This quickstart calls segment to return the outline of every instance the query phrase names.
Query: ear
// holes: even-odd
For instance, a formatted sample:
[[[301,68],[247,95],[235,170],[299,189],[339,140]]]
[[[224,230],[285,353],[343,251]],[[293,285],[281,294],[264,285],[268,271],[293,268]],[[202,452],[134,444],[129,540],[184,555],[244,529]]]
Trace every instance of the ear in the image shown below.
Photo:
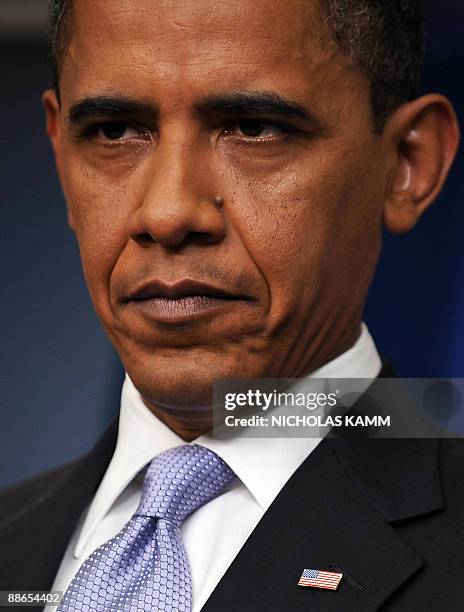
[[[453,107],[447,98],[437,94],[430,94],[400,107],[389,119],[384,129],[384,141],[392,153],[392,161],[389,179],[387,196],[384,209],[384,224],[393,233],[403,233],[413,228],[421,216],[435,200],[442,188],[456,154],[460,137],[457,119]]]
[[[57,170],[61,180],[62,175],[61,160],[61,142],[62,132],[61,109],[60,103],[55,89],[48,89],[42,96],[42,104],[45,112],[46,124],[46,132],[51,142],[53,148]],[[71,228],[74,229],[74,225],[71,213],[68,206],[68,222]]]

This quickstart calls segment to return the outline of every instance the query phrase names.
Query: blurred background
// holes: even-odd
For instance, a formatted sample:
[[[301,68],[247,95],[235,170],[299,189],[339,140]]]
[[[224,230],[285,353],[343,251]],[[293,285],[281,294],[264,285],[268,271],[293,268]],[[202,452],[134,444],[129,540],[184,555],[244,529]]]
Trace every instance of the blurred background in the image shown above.
[[[1,336],[0,369],[0,487],[77,457],[91,447],[118,409],[123,371],[93,312],[81,272],[77,246],[67,226],[65,207],[55,172],[51,149],[45,136],[40,95],[50,84],[46,30],[47,0],[0,0],[0,164],[1,168],[0,277],[2,296],[0,303]],[[386,236],[384,252],[369,299],[366,320],[382,354],[393,362],[401,377],[464,377],[464,205],[463,156],[462,149],[440,200],[411,234],[399,237]],[[453,102],[464,126],[464,2],[460,0],[427,1],[427,56],[423,84],[423,90],[445,93]]]

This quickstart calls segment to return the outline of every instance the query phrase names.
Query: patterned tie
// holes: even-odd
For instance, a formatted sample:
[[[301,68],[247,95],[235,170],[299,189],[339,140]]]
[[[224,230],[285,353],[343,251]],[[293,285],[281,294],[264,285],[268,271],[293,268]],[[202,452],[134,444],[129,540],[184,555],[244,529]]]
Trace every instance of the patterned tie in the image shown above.
[[[83,564],[69,586],[58,609],[59,612],[90,611],[123,611],[135,612],[146,611],[187,612],[191,610],[191,579],[189,562],[180,535],[180,526],[187,517],[201,506],[220,494],[235,475],[229,467],[213,451],[198,445],[185,445],[165,451],[151,462],[145,476],[140,504],[135,514],[121,531],[116,536],[93,552]]]

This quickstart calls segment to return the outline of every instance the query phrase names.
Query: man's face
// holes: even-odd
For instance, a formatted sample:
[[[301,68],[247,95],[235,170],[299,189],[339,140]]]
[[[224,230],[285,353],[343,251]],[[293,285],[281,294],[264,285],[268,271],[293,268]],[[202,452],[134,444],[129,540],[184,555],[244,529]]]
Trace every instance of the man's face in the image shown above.
[[[202,407],[209,401],[212,380],[219,377],[302,376],[349,347],[356,338],[364,301],[380,248],[381,217],[387,182],[382,141],[373,131],[368,83],[358,67],[338,51],[324,25],[316,2],[305,0],[232,0],[222,3],[211,0],[75,0],[71,38],[61,73],[57,161],[91,296],[97,311],[130,376],[145,398],[157,406],[173,408]]]

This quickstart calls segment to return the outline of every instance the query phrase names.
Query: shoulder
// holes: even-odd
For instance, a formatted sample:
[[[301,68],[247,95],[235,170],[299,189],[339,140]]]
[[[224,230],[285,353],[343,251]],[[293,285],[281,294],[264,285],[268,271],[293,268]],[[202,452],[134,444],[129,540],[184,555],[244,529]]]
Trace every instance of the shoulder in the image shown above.
[[[464,438],[457,438],[455,439],[446,439],[441,441],[440,448],[440,463],[439,467],[442,480],[442,487],[445,500],[449,501],[458,498],[464,503],[464,489],[462,477],[464,470]]]
[[[56,497],[57,493],[65,493],[72,498],[80,492],[84,498],[93,491],[102,477],[112,456],[116,442],[118,426],[117,419],[114,419],[92,450],[84,455],[63,465],[39,474],[36,476],[8,487],[0,491],[0,530],[41,506],[46,502]]]
[[[8,487],[0,491],[0,529],[6,528],[9,523],[19,518],[44,502],[47,498],[51,496],[67,482],[78,468],[83,459],[81,458],[56,468],[47,471]]]

